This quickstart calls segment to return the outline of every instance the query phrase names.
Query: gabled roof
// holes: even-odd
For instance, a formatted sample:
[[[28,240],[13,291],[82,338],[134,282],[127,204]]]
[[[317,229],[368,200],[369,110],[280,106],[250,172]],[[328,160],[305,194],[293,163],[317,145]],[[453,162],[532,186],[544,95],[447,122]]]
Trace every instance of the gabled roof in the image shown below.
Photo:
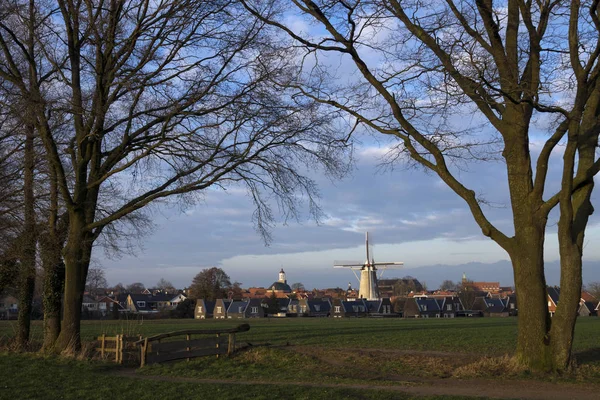
[[[554,303],[554,304],[558,305],[558,303],[560,295],[560,288],[556,287],[547,287],[547,292],[549,296]]]
[[[506,307],[502,299],[496,298],[485,298],[483,299],[487,307],[486,312],[495,313],[500,313],[504,311]]]
[[[330,311],[331,307],[331,303],[327,300],[319,299],[310,299],[312,300],[307,300],[307,304],[310,309],[310,311],[315,312],[321,312]],[[317,309],[317,305],[319,309],[318,311]]]
[[[201,299],[200,301],[202,301],[204,305],[206,314],[213,314],[216,303],[216,301],[212,301],[206,300]]]
[[[367,305],[365,300],[363,299],[359,299],[355,301],[341,301],[341,304],[345,312],[366,312],[368,311]],[[362,307],[362,311],[361,310]]]
[[[382,301],[383,300],[367,300],[366,302],[368,311],[371,313],[378,313],[381,307]]]
[[[243,301],[232,301],[228,308],[227,309],[228,314],[235,313],[245,312],[247,306],[248,306],[249,302]],[[253,299],[251,300],[255,300],[257,299]]]
[[[436,299],[430,298],[414,298],[414,300],[417,304],[419,308],[420,311],[438,311],[440,310],[440,306]],[[423,306],[425,306],[426,310],[423,309]]]
[[[586,307],[589,312],[591,313],[594,311],[596,311],[596,305],[594,302],[586,301],[582,303],[580,309],[584,307]]]

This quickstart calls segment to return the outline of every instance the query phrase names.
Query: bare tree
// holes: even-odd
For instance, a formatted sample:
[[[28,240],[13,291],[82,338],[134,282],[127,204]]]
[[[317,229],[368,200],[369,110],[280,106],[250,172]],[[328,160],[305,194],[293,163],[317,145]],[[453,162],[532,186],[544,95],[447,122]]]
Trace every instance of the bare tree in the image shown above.
[[[294,282],[291,286],[291,289],[294,291],[301,291],[305,290],[305,287],[303,283],[299,282],[295,283]]]
[[[591,282],[585,286],[585,290],[594,297],[600,301],[600,282]]]
[[[459,285],[451,280],[444,280],[441,284],[439,288],[440,290],[445,291],[456,291]]]
[[[86,282],[85,290],[93,296],[97,296],[109,286],[106,279],[104,270],[100,268],[90,268],[88,271]]]
[[[298,93],[338,110],[355,128],[360,125],[396,140],[389,158],[392,162],[403,160],[421,166],[438,175],[443,182],[465,201],[483,234],[493,240],[509,254],[513,265],[519,308],[519,330],[516,356],[520,362],[534,369],[563,371],[570,363],[574,327],[581,286],[581,264],[585,229],[593,209],[590,197],[600,165],[597,155],[600,99],[600,51],[598,2],[594,0],[533,2],[520,0],[494,1],[443,0],[427,2],[415,0],[318,0],[266,1],[242,0],[249,11],[259,20],[285,33],[293,45],[306,50],[300,67],[304,70],[304,79],[293,84]],[[488,217],[485,205],[478,194],[463,183],[457,172],[468,160],[488,161],[497,159],[504,161],[509,189],[514,231],[502,232]],[[547,309],[543,252],[547,221],[551,210],[559,206],[558,232],[561,264],[561,300],[551,324]],[[536,158],[531,155],[531,131],[535,120],[544,120],[549,128],[548,137]],[[344,63],[353,65],[360,79],[338,79],[326,63],[336,55]],[[550,159],[552,152],[562,153],[562,178],[558,190],[548,184]],[[465,126],[451,117],[471,114],[479,121],[484,134]],[[291,10],[313,27],[315,32],[304,32],[289,23]]]
[[[138,216],[141,209],[169,196],[178,196],[189,202],[208,188],[244,185],[256,207],[255,220],[258,231],[268,240],[268,229],[274,218],[269,200],[277,201],[286,218],[296,217],[298,210],[299,193],[304,193],[314,214],[319,212],[315,202],[316,189],[313,182],[298,172],[298,165],[323,166],[330,173],[339,174],[345,168],[339,157],[349,149],[340,130],[326,127],[331,123],[330,117],[319,112],[319,103],[295,98],[292,93],[274,85],[272,81],[293,80],[294,69],[289,66],[294,54],[263,33],[263,24],[248,18],[242,7],[235,1],[162,1],[136,0],[102,3],[67,0],[42,1],[0,0],[0,79],[11,86],[27,106],[36,130],[43,142],[67,215],[67,238],[63,251],[65,268],[64,311],[57,349],[78,347],[82,298],[94,243],[107,231]],[[52,119],[57,112],[65,115],[62,129],[55,129]],[[22,38],[36,39],[28,44]]]
[[[141,293],[145,290],[145,286],[144,284],[139,282],[136,282],[129,285],[127,285],[126,290],[127,292],[137,294]]]
[[[169,281],[163,278],[161,278],[156,285],[156,288],[171,293],[175,292],[176,290],[173,284]]]

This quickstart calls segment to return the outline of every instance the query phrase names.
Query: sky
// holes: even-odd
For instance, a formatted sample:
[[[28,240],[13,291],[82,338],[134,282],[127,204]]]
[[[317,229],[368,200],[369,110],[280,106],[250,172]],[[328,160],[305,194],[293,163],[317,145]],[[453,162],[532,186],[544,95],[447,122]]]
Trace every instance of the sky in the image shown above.
[[[333,268],[334,260],[365,261],[364,234],[369,232],[376,261],[404,261],[404,268],[386,271],[385,277],[400,277],[409,275],[426,280],[429,288],[435,288],[445,279],[460,280],[463,270],[468,270],[475,280],[500,280],[502,285],[513,285],[508,255],[491,240],[482,236],[465,203],[436,176],[418,168],[381,169],[381,163],[390,143],[368,136],[361,136],[355,148],[355,163],[352,171],[343,179],[333,181],[321,176],[313,176],[320,189],[320,204],[325,216],[317,223],[306,214],[297,221],[279,222],[272,230],[273,242],[266,246],[252,223],[253,205],[244,188],[207,191],[202,202],[182,211],[177,205],[154,209],[155,230],[142,238],[135,254],[110,259],[98,248],[94,254],[96,265],[104,267],[109,284],[141,282],[150,287],[163,277],[181,288],[189,285],[196,274],[205,268],[216,266],[224,269],[234,281],[240,281],[244,287],[257,286],[267,287],[276,280],[280,269],[284,268],[289,283],[301,282],[308,288],[342,287],[358,285],[351,271]],[[490,222],[511,237],[512,220],[504,163],[491,161],[467,164],[455,172],[457,177],[487,203],[483,208]],[[584,281],[600,281],[600,267],[586,268],[600,260],[600,221],[598,215],[593,215],[590,220],[584,253]],[[558,258],[556,231],[557,215],[550,214],[546,244],[546,259],[551,267]],[[340,81],[356,79],[355,68],[339,59],[326,56],[319,61],[330,66]],[[559,145],[550,160],[548,183],[549,191],[557,189],[560,179],[561,149]],[[532,129],[531,150],[534,161],[546,137],[544,119],[538,117]],[[317,36],[323,33],[305,20],[288,15],[287,24],[297,30],[303,30]],[[364,48],[367,63],[377,65],[388,65],[377,55]],[[464,128],[466,116],[474,126],[480,123],[473,116],[459,115],[450,121]],[[559,284],[553,272],[548,279],[548,284]],[[592,202],[598,204],[597,190]]]
[[[361,261],[365,259],[364,236],[369,231],[375,261],[404,261],[404,267],[384,272],[384,277],[399,277],[410,275],[425,280],[429,288],[435,288],[445,279],[460,281],[462,268],[473,272],[475,280],[498,279],[505,286],[513,285],[507,254],[491,240],[483,237],[464,202],[432,174],[419,169],[382,170],[379,165],[386,146],[371,143],[357,146],[355,168],[345,179],[332,181],[324,177],[315,176],[320,189],[320,201],[325,217],[318,223],[306,216],[298,222],[278,223],[272,231],[273,242],[267,247],[254,228],[252,220],[253,206],[244,189],[234,188],[226,191],[210,190],[201,203],[182,211],[177,207],[164,207],[154,213],[155,230],[140,240],[135,254],[109,259],[100,248],[95,250],[95,260],[105,271],[109,284],[141,282],[150,288],[163,277],[180,288],[188,286],[196,274],[205,268],[216,266],[224,269],[234,281],[240,281],[244,287],[259,286],[267,287],[276,280],[280,269],[284,268],[289,283],[302,282],[307,288],[346,287],[350,283],[356,288],[357,282],[351,271],[332,268],[336,260]],[[483,207],[488,217],[499,228],[510,234],[511,219],[503,163],[477,163],[461,173],[461,179],[493,205]],[[600,261],[600,225],[597,216],[592,216],[586,239],[585,261]],[[546,261],[557,261],[556,217],[551,215],[546,243]],[[584,281],[600,281],[599,270],[584,271]],[[474,263],[485,264],[473,270]],[[549,179],[558,179],[556,174]]]

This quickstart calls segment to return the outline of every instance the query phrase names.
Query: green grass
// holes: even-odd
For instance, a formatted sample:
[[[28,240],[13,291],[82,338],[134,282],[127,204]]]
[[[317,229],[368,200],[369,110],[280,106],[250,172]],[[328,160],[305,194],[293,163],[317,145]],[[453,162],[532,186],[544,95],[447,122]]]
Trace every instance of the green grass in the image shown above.
[[[254,344],[264,344],[283,345],[287,344],[325,347],[330,348],[374,348],[403,350],[452,352],[493,356],[514,353],[517,334],[517,318],[490,318],[441,320],[437,319],[422,320],[412,319],[344,319],[291,318],[285,319],[221,320],[156,320],[82,321],[82,339],[87,342],[102,334],[113,335],[119,333],[147,336],[177,330],[204,328],[232,327],[247,321],[251,327],[250,331],[239,335],[239,342],[250,342]],[[600,348],[600,318],[591,317],[578,319],[573,349],[577,353],[592,352]],[[0,321],[0,338],[14,336],[16,322]],[[33,329],[33,340],[41,340],[41,322],[35,321]]]
[[[448,396],[417,397],[402,393],[379,390],[367,390],[340,388],[320,388],[279,384],[271,385],[260,384],[236,385],[205,383],[172,382],[145,380],[120,376],[115,373],[115,366],[107,364],[60,359],[55,357],[42,357],[28,354],[0,353],[0,371],[4,371],[5,375],[0,383],[0,399],[26,399],[103,400],[107,399],[116,400],[135,400],[170,398],[201,399],[225,399],[229,400],[244,399],[275,399],[279,398],[328,400],[335,399],[367,399],[380,400],[392,398],[403,400],[414,399],[450,400],[463,398]]]
[[[28,354],[0,353],[0,371],[11,371],[11,378],[0,380],[0,399],[107,399],[136,399],[178,397],[216,399],[269,399],[282,397],[294,399],[329,399],[348,398],[381,399],[393,398],[404,399],[417,398],[399,392],[336,387],[321,388],[306,386],[286,385],[280,382],[323,382],[342,385],[366,385],[387,387],[424,384],[422,380],[430,378],[481,377],[493,379],[548,379],[517,370],[507,373],[517,336],[517,320],[513,318],[492,318],[441,320],[366,319],[299,319],[212,320],[175,320],[83,321],[82,338],[85,343],[103,334],[113,335],[118,333],[147,336],[172,331],[199,328],[227,328],[249,322],[251,330],[237,335],[237,344],[253,343],[250,348],[231,357],[205,357],[186,362],[178,362],[149,366],[136,372],[137,377],[118,376],[115,364],[92,361],[78,361]],[[587,384],[600,380],[600,318],[582,318],[577,322],[574,348],[580,367],[574,375],[551,378],[557,382],[579,382]],[[190,379],[217,379],[251,383],[246,385],[169,381],[183,377]],[[15,334],[15,322],[0,321],[0,339],[10,339]],[[33,323],[33,339],[41,341],[41,321]],[[449,399],[453,397],[428,397],[432,399]],[[161,376],[164,380],[154,380],[153,376]]]

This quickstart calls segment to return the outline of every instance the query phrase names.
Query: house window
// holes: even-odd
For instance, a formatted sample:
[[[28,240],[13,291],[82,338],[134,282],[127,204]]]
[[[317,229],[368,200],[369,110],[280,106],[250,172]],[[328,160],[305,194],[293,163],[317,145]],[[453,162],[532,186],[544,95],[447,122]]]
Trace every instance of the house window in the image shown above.
[[[335,307],[335,312],[337,313],[341,313],[340,312],[341,307],[339,306],[335,306],[334,309]]]
[[[319,312],[320,310],[320,305],[315,305],[315,311]]]
[[[427,305],[422,305],[421,307],[422,311],[427,311]]]
[[[242,313],[243,311],[243,306],[240,306],[239,309],[239,311],[237,312]]]
[[[137,301],[137,306],[140,308],[145,308],[146,306],[146,302],[144,301]]]
[[[447,310],[450,311],[452,310],[452,305],[450,304],[447,305]]]
[[[203,312],[202,307],[203,306],[198,306],[198,312],[201,313]]]
[[[251,309],[251,313],[253,314],[257,314],[258,312],[258,307],[252,307]]]
[[[548,307],[551,307],[551,301],[548,301]]]
[[[217,307],[217,312],[220,313],[222,312],[222,307]]]
[[[515,304],[514,303],[510,303],[510,309],[514,309],[515,308]]]

